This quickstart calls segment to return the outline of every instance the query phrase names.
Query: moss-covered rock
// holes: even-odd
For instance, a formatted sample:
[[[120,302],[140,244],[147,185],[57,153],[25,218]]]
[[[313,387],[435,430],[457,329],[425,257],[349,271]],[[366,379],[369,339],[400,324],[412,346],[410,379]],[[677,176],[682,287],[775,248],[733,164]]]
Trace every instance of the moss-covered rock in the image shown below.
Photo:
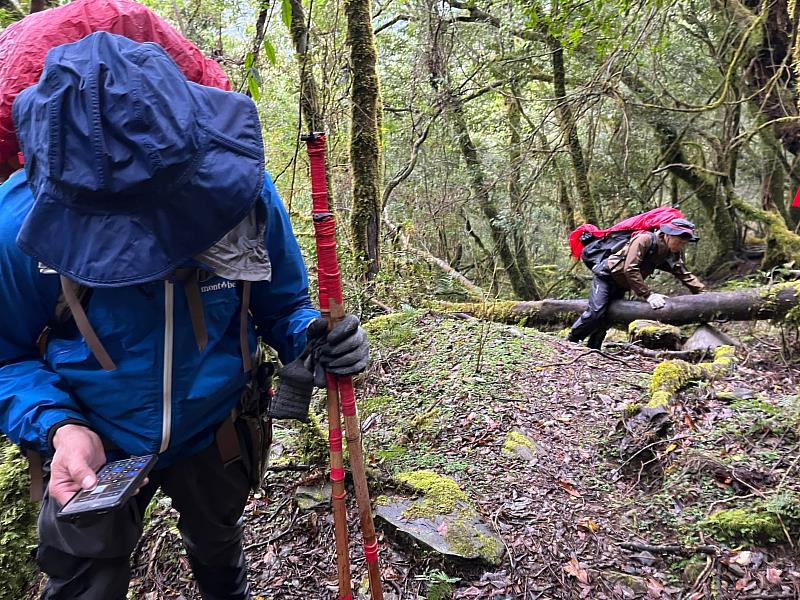
[[[709,516],[700,523],[700,527],[706,529],[719,539],[734,543],[743,542],[755,545],[785,541],[787,532],[797,531],[800,526],[800,499],[793,494],[784,493],[765,499],[758,500],[745,507],[722,510]]]
[[[34,575],[35,568],[30,555],[36,544],[36,522],[38,506],[29,499],[29,478],[27,461],[21,455],[16,447],[0,436],[0,512],[0,600],[18,600],[23,597],[23,591]]]
[[[657,321],[643,319],[639,319],[631,322],[628,326],[628,331],[629,341],[633,343],[638,343],[647,348],[656,349],[679,349],[681,340],[681,332],[679,328],[673,325],[664,324]]]
[[[721,346],[715,350],[713,361],[704,363],[694,364],[681,360],[672,360],[664,361],[657,366],[653,373],[651,380],[651,399],[647,406],[655,407],[667,405],[674,394],[692,381],[701,380],[711,380],[729,371],[733,366],[735,359],[734,349],[729,346]]]
[[[452,512],[459,501],[467,502],[467,497],[455,481],[429,470],[422,470],[400,473],[395,478],[398,482],[407,486],[413,490],[422,494],[422,500],[410,508],[407,514],[403,514],[408,518],[414,518],[418,517],[429,518],[439,514],[446,514]]]
[[[516,456],[529,461],[534,459],[537,451],[535,443],[529,438],[521,432],[515,430],[507,433],[502,449],[503,454]]]

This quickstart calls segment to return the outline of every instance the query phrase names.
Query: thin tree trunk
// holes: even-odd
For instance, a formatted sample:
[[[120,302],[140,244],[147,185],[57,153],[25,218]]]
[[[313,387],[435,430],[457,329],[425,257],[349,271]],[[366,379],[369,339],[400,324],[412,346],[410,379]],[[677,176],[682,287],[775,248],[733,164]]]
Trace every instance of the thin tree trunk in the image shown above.
[[[669,116],[654,110],[646,110],[643,114],[644,118],[654,129],[659,139],[662,153],[662,159],[672,175],[684,182],[694,193],[712,224],[717,238],[717,247],[711,264],[720,264],[731,258],[737,242],[735,225],[732,217],[727,208],[729,198],[725,194],[720,192],[724,187],[690,163],[683,151],[682,138]],[[655,95],[643,81],[629,71],[624,71],[622,77],[626,86],[648,103],[655,104],[657,100]]]
[[[470,135],[463,112],[463,107],[457,97],[450,93],[448,104],[448,114],[461,151],[465,161],[473,193],[490,227],[495,248],[505,269],[514,292],[519,297],[525,299],[536,298],[537,291],[530,273],[525,274],[520,271],[509,243],[507,232],[499,218],[500,214],[497,206],[491,197],[490,191],[487,184],[482,161]]]
[[[353,75],[352,90],[352,124],[350,154],[353,179],[353,208],[351,216],[351,226],[356,256],[365,263],[365,276],[370,280],[378,273],[380,266],[379,240],[381,207],[381,152],[379,103],[380,93],[376,68],[377,54],[371,20],[371,0],[347,0],[345,7],[348,30],[348,43],[351,49],[350,57]]]
[[[308,132],[323,132],[323,122],[319,111],[318,90],[313,74],[308,45],[309,34],[306,22],[306,17],[301,0],[289,0],[292,12],[291,26],[290,31],[298,62],[301,88],[300,100],[301,110]]]
[[[524,285],[529,288],[532,298],[537,300],[541,297],[534,278],[532,274],[523,225],[525,221],[523,213],[523,198],[520,183],[523,162],[521,154],[521,109],[517,87],[513,82],[510,87],[511,94],[506,98],[507,112],[509,123],[509,140],[508,163],[509,174],[507,189],[512,222],[509,224],[514,248],[514,258],[520,275],[524,280]]]
[[[463,101],[450,87],[439,41],[447,24],[439,22],[440,28],[433,33],[430,51],[427,62],[430,74],[430,82],[435,91],[440,92],[440,98],[465,162],[472,192],[486,220],[491,232],[495,251],[499,257],[515,295],[524,299],[536,298],[537,290],[531,274],[521,271],[509,241],[508,228],[500,219],[500,212],[490,193],[480,155],[472,140],[464,114]],[[493,288],[497,277],[493,277]]]
[[[550,47],[553,72],[553,86],[557,104],[556,111],[564,140],[567,144],[573,168],[583,220],[590,223],[598,223],[599,215],[592,195],[582,148],[578,133],[576,120],[566,93],[566,80],[562,42],[556,38],[549,35],[548,42]]]

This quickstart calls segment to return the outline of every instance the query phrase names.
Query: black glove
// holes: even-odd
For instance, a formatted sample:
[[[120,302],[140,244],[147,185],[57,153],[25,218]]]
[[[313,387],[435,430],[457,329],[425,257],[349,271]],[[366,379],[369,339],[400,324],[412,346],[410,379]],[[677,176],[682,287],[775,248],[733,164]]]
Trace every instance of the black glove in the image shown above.
[[[359,319],[354,315],[346,315],[328,334],[324,344],[319,347],[317,361],[327,372],[337,376],[352,376],[365,370],[369,362],[369,346],[366,332],[361,328]]]
[[[273,419],[297,419],[303,422],[308,422],[308,413],[314,386],[314,376],[304,362],[303,358],[299,358],[286,365],[278,372],[279,378],[279,384],[275,395],[272,399],[268,413]]]

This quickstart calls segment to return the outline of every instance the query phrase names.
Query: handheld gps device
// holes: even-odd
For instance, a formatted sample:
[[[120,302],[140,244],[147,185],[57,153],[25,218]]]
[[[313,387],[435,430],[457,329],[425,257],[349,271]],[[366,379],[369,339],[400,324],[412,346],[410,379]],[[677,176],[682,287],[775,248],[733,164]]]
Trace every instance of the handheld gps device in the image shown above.
[[[72,520],[84,514],[102,514],[122,507],[138,488],[157,461],[157,455],[145,455],[126,459],[105,464],[98,472],[96,486],[90,490],[80,490],[67,502],[57,514],[58,518],[62,520]]]

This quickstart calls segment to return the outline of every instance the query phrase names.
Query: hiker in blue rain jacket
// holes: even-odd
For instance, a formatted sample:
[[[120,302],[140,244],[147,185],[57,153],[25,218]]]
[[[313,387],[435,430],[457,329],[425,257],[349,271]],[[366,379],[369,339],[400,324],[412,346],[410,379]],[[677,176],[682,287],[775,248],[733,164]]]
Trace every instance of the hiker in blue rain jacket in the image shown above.
[[[241,520],[250,485],[247,461],[222,450],[221,433],[237,430],[229,425],[251,374],[257,334],[288,364],[313,343],[317,362],[336,375],[351,375],[365,369],[369,354],[363,331],[351,315],[329,334],[308,297],[306,272],[288,219],[271,179],[265,174],[260,122],[250,98],[188,82],[160,46],[99,32],[49,51],[41,81],[18,95],[12,114],[26,164],[0,187],[0,430],[32,457],[43,457],[45,491],[39,518],[38,564],[50,576],[43,598],[125,599],[130,577],[130,555],[142,532],[142,511],[159,486],[180,514],[179,527],[202,596],[207,599],[249,599]],[[56,512],[78,490],[95,486],[95,471],[110,458],[158,453],[158,462],[145,485],[123,509],[70,522],[55,519]]]

